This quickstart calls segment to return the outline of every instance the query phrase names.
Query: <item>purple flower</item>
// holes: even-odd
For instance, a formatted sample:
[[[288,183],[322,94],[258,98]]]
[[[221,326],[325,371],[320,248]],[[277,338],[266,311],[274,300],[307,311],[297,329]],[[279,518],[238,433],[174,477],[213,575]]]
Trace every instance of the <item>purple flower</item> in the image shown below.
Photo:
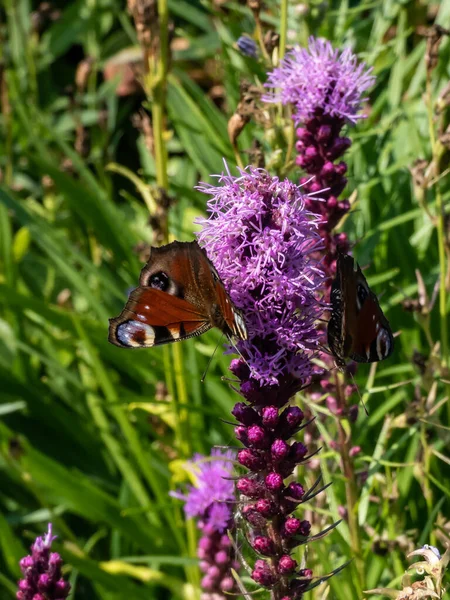
[[[246,396],[258,395],[259,384],[278,385],[284,378],[293,376],[299,381],[307,380],[311,372],[310,353],[317,348],[317,336],[314,322],[323,310],[314,296],[322,280],[322,272],[311,255],[321,246],[317,216],[305,209],[305,197],[300,187],[287,180],[282,181],[269,175],[265,170],[250,167],[240,171],[240,177],[234,177],[228,172],[219,177],[220,186],[204,184],[197,189],[213,197],[208,201],[209,219],[198,220],[204,226],[199,234],[199,241],[219,272],[235,304],[243,311],[249,333],[249,341],[239,343],[239,349],[245,355],[251,376]]]
[[[70,591],[70,584],[63,579],[61,575],[62,560],[59,554],[50,552],[52,541],[57,537],[52,535],[52,526],[49,522],[47,534],[37,538],[31,547],[31,554],[23,558],[19,563],[24,577],[18,583],[18,590],[16,596],[17,600],[61,600],[67,597]]]
[[[286,54],[279,66],[269,73],[266,87],[277,88],[276,92],[262,97],[266,102],[280,102],[294,105],[294,118],[297,123],[305,121],[315,115],[316,108],[320,107],[324,114],[344,119],[351,123],[362,117],[358,113],[363,99],[362,95],[375,81],[365,63],[359,63],[349,47],[342,50],[334,49],[328,41],[310,37],[308,49],[296,47]]]
[[[240,381],[240,393],[248,403],[238,402],[232,412],[238,423],[235,429],[236,438],[245,446],[237,453],[238,462],[249,471],[238,478],[236,487],[240,494],[241,513],[247,524],[247,538],[258,557],[270,557],[270,563],[260,558],[255,561],[252,577],[257,583],[271,589],[273,599],[298,600],[310,582],[287,553],[308,540],[311,524],[291,516],[306,496],[303,486],[295,481],[286,485],[285,480],[306,457],[308,452],[303,443],[289,440],[302,428],[303,412],[296,406],[285,406],[292,395],[306,383],[313,371],[312,358],[318,350],[318,333],[314,324],[323,309],[316,292],[323,284],[323,273],[315,258],[322,244],[318,229],[319,217],[305,208],[306,195],[301,188],[287,180],[282,181],[261,169],[249,167],[240,171],[240,177],[232,177],[229,172],[219,178],[220,186],[203,185],[199,189],[212,197],[208,203],[209,219],[202,219],[203,228],[198,239],[217,269],[233,301],[243,312],[248,331],[248,340],[237,345],[242,357],[232,361],[230,369]]]
[[[232,515],[230,503],[234,501],[234,483],[231,479],[233,468],[234,454],[231,450],[223,453],[219,450],[213,448],[210,458],[199,455],[195,455],[189,467],[196,480],[196,484],[189,487],[186,494],[175,493],[171,495],[185,501],[184,509],[187,517],[200,517],[204,523],[212,524],[215,530],[224,532]]]
[[[187,517],[195,517],[199,519],[198,526],[203,535],[199,541],[197,554],[200,561],[200,568],[204,574],[201,583],[203,600],[226,600],[226,593],[237,593],[235,581],[231,574],[231,568],[239,571],[240,565],[235,559],[235,554],[226,530],[233,530],[234,526],[233,514],[235,505],[234,483],[231,479],[233,471],[234,455],[232,451],[222,452],[216,449],[211,451],[211,457],[196,455],[190,464],[190,470],[196,481],[195,485],[189,487],[185,495],[178,492],[170,494],[186,502],[184,508]]]

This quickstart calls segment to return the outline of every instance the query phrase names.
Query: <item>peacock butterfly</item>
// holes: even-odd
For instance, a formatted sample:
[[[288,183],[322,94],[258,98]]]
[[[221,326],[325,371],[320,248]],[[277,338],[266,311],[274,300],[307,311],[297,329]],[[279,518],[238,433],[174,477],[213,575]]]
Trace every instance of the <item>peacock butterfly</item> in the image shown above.
[[[336,277],[333,282],[330,299],[332,311],[327,330],[328,342],[338,367],[344,367],[346,357],[358,362],[370,363],[384,360],[390,356],[394,348],[394,338],[388,321],[384,315],[375,294],[371,291],[358,263],[354,269],[355,263],[353,257],[339,253],[337,261]]]
[[[242,340],[247,339],[247,331],[242,314],[232,303],[216,270],[196,241],[188,242],[174,242],[156,249],[152,246],[149,260],[140,273],[139,287],[132,291],[124,309],[118,317],[110,319],[109,332],[109,341],[118,346],[128,348],[144,348],[182,340],[199,335],[216,326],[228,337],[234,336]]]

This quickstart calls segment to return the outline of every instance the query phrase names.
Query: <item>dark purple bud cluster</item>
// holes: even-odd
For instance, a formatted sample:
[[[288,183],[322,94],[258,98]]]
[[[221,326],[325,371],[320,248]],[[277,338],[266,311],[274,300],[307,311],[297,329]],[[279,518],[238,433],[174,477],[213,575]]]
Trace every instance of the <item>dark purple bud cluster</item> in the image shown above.
[[[236,485],[243,501],[241,512],[251,531],[249,537],[253,549],[260,558],[255,563],[251,576],[260,585],[271,589],[277,598],[299,599],[312,578],[312,572],[299,569],[298,564],[290,555],[295,547],[307,541],[311,527],[309,521],[300,519],[293,514],[305,498],[305,488],[298,482],[285,483],[285,479],[291,475],[297,465],[303,462],[309,451],[301,442],[290,439],[304,427],[304,415],[301,409],[295,406],[279,406],[266,402],[266,389],[260,388],[261,396],[254,403],[253,380],[247,379],[241,382],[241,393],[250,404],[238,402],[231,412],[239,423],[235,429],[237,438],[245,447],[238,452],[237,459],[249,472],[239,478]],[[267,397],[270,400],[283,398],[286,405],[289,395],[286,377],[284,389],[278,387],[278,394],[268,385]],[[249,372],[241,358],[231,362],[231,372],[249,377]],[[250,389],[250,400],[247,394]]]
[[[235,581],[231,574],[231,567],[239,572],[240,564],[236,560],[230,539],[226,533],[222,533],[211,527],[205,526],[202,531],[203,535],[199,541],[198,548],[198,557],[200,560],[200,568],[204,575],[201,582],[203,592],[201,596],[202,600],[215,600],[228,598],[227,594],[236,593],[237,590]]]
[[[61,572],[62,560],[58,553],[50,552],[51,545],[56,536],[52,536],[52,525],[48,524],[48,533],[42,537],[38,537],[31,547],[31,554],[21,559],[19,564],[24,577],[18,583],[18,590],[16,596],[17,600],[64,600],[68,595],[70,591],[70,584],[62,578]]]

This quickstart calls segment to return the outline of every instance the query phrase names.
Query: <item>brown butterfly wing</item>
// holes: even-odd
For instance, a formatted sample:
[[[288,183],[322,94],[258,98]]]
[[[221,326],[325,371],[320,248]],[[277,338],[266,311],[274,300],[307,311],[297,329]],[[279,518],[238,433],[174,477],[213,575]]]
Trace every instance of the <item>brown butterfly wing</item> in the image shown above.
[[[197,308],[185,300],[169,294],[160,290],[147,287],[136,288],[132,293],[124,309],[118,317],[110,320],[109,341],[121,347],[134,348],[149,347],[182,340],[199,335],[210,329],[212,325],[209,321],[208,316],[199,312]]]
[[[235,335],[241,339],[246,339],[246,328],[241,314],[232,304],[216,271],[196,241],[192,242],[175,242],[159,248],[152,248],[149,259],[140,276],[140,287],[133,291],[124,310],[119,317],[111,320],[109,340],[118,345],[124,347],[147,347],[186,339],[203,333],[212,327],[218,327],[227,335]]]

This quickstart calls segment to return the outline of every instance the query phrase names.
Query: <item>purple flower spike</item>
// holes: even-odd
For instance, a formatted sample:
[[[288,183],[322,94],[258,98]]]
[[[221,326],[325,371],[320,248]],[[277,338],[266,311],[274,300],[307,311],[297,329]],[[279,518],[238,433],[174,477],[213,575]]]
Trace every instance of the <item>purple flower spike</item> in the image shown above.
[[[184,509],[187,517],[195,517],[199,519],[198,526],[203,535],[199,541],[197,554],[200,561],[200,568],[205,575],[201,582],[204,599],[224,600],[228,597],[224,592],[236,594],[235,580],[231,575],[231,568],[238,570],[240,565],[236,562],[233,548],[227,534],[228,530],[234,530],[234,521],[233,516],[235,504],[234,483],[231,479],[235,457],[232,451],[222,452],[218,450],[212,450],[210,459],[196,454],[190,465],[190,469],[196,480],[196,485],[188,488],[187,495],[176,492],[170,495],[185,501]]]
[[[316,320],[323,310],[315,298],[315,291],[321,285],[323,275],[311,255],[321,247],[317,216],[305,209],[306,197],[301,188],[287,180],[282,181],[269,175],[265,170],[249,167],[240,172],[241,177],[234,177],[227,173],[219,177],[220,186],[203,184],[199,189],[212,197],[208,203],[209,219],[198,220],[204,227],[199,234],[199,241],[216,267],[235,304],[243,310],[250,336],[248,341],[238,343],[250,369],[250,375],[241,385],[241,391],[253,405],[261,401],[261,385],[277,385],[293,376],[298,383],[306,381],[313,371],[308,354],[317,347]],[[277,388],[273,405],[284,404],[295,390],[287,390],[281,397]],[[233,373],[239,372],[235,363]]]
[[[333,48],[329,41],[310,37],[308,49],[296,47],[286,54],[279,66],[269,73],[266,87],[277,88],[277,92],[264,96],[263,100],[270,102],[280,102],[293,105],[295,113],[294,117],[297,123],[304,122],[315,115],[316,108],[320,107],[324,114],[343,119],[349,122],[354,122],[361,117],[358,113],[366,90],[373,85],[375,79],[371,74],[371,70],[363,63],[359,63],[349,47],[341,51]],[[320,138],[326,136],[328,131],[322,129],[319,133]]]
[[[199,240],[218,271],[234,303],[242,310],[248,330],[248,341],[237,343],[242,358],[232,361],[231,370],[240,381],[240,393],[246,402],[238,402],[232,412],[239,424],[235,428],[236,437],[245,447],[238,452],[238,462],[249,471],[238,478],[236,486],[240,494],[241,513],[247,524],[250,543],[257,557],[269,557],[270,561],[260,558],[255,560],[252,577],[258,584],[270,589],[272,598],[298,600],[304,591],[304,577],[300,579],[298,564],[287,553],[308,539],[310,523],[291,516],[302,502],[306,492],[300,483],[292,482],[287,486],[285,481],[309,452],[301,442],[290,440],[301,428],[304,415],[300,408],[286,405],[292,396],[307,383],[313,372],[312,359],[318,351],[319,336],[315,324],[323,309],[317,298],[317,290],[323,287],[324,275],[315,257],[321,249],[320,218],[305,207],[312,198],[304,194],[304,189],[286,180],[282,181],[263,170],[248,167],[236,178],[227,173],[219,178],[219,186],[203,185],[200,189],[212,197],[207,206],[211,218],[202,220],[203,229],[199,234]],[[320,170],[327,162],[317,153],[310,152],[310,158]],[[334,174],[334,170],[326,167],[327,178]]]
[[[52,536],[52,526],[49,522],[47,533],[43,536],[37,538],[31,547],[31,555],[22,558],[19,564],[24,577],[18,583],[18,590],[16,596],[17,600],[62,600],[68,597],[70,590],[70,584],[63,579],[61,575],[62,560],[59,554],[50,552],[51,545],[56,536]]]

